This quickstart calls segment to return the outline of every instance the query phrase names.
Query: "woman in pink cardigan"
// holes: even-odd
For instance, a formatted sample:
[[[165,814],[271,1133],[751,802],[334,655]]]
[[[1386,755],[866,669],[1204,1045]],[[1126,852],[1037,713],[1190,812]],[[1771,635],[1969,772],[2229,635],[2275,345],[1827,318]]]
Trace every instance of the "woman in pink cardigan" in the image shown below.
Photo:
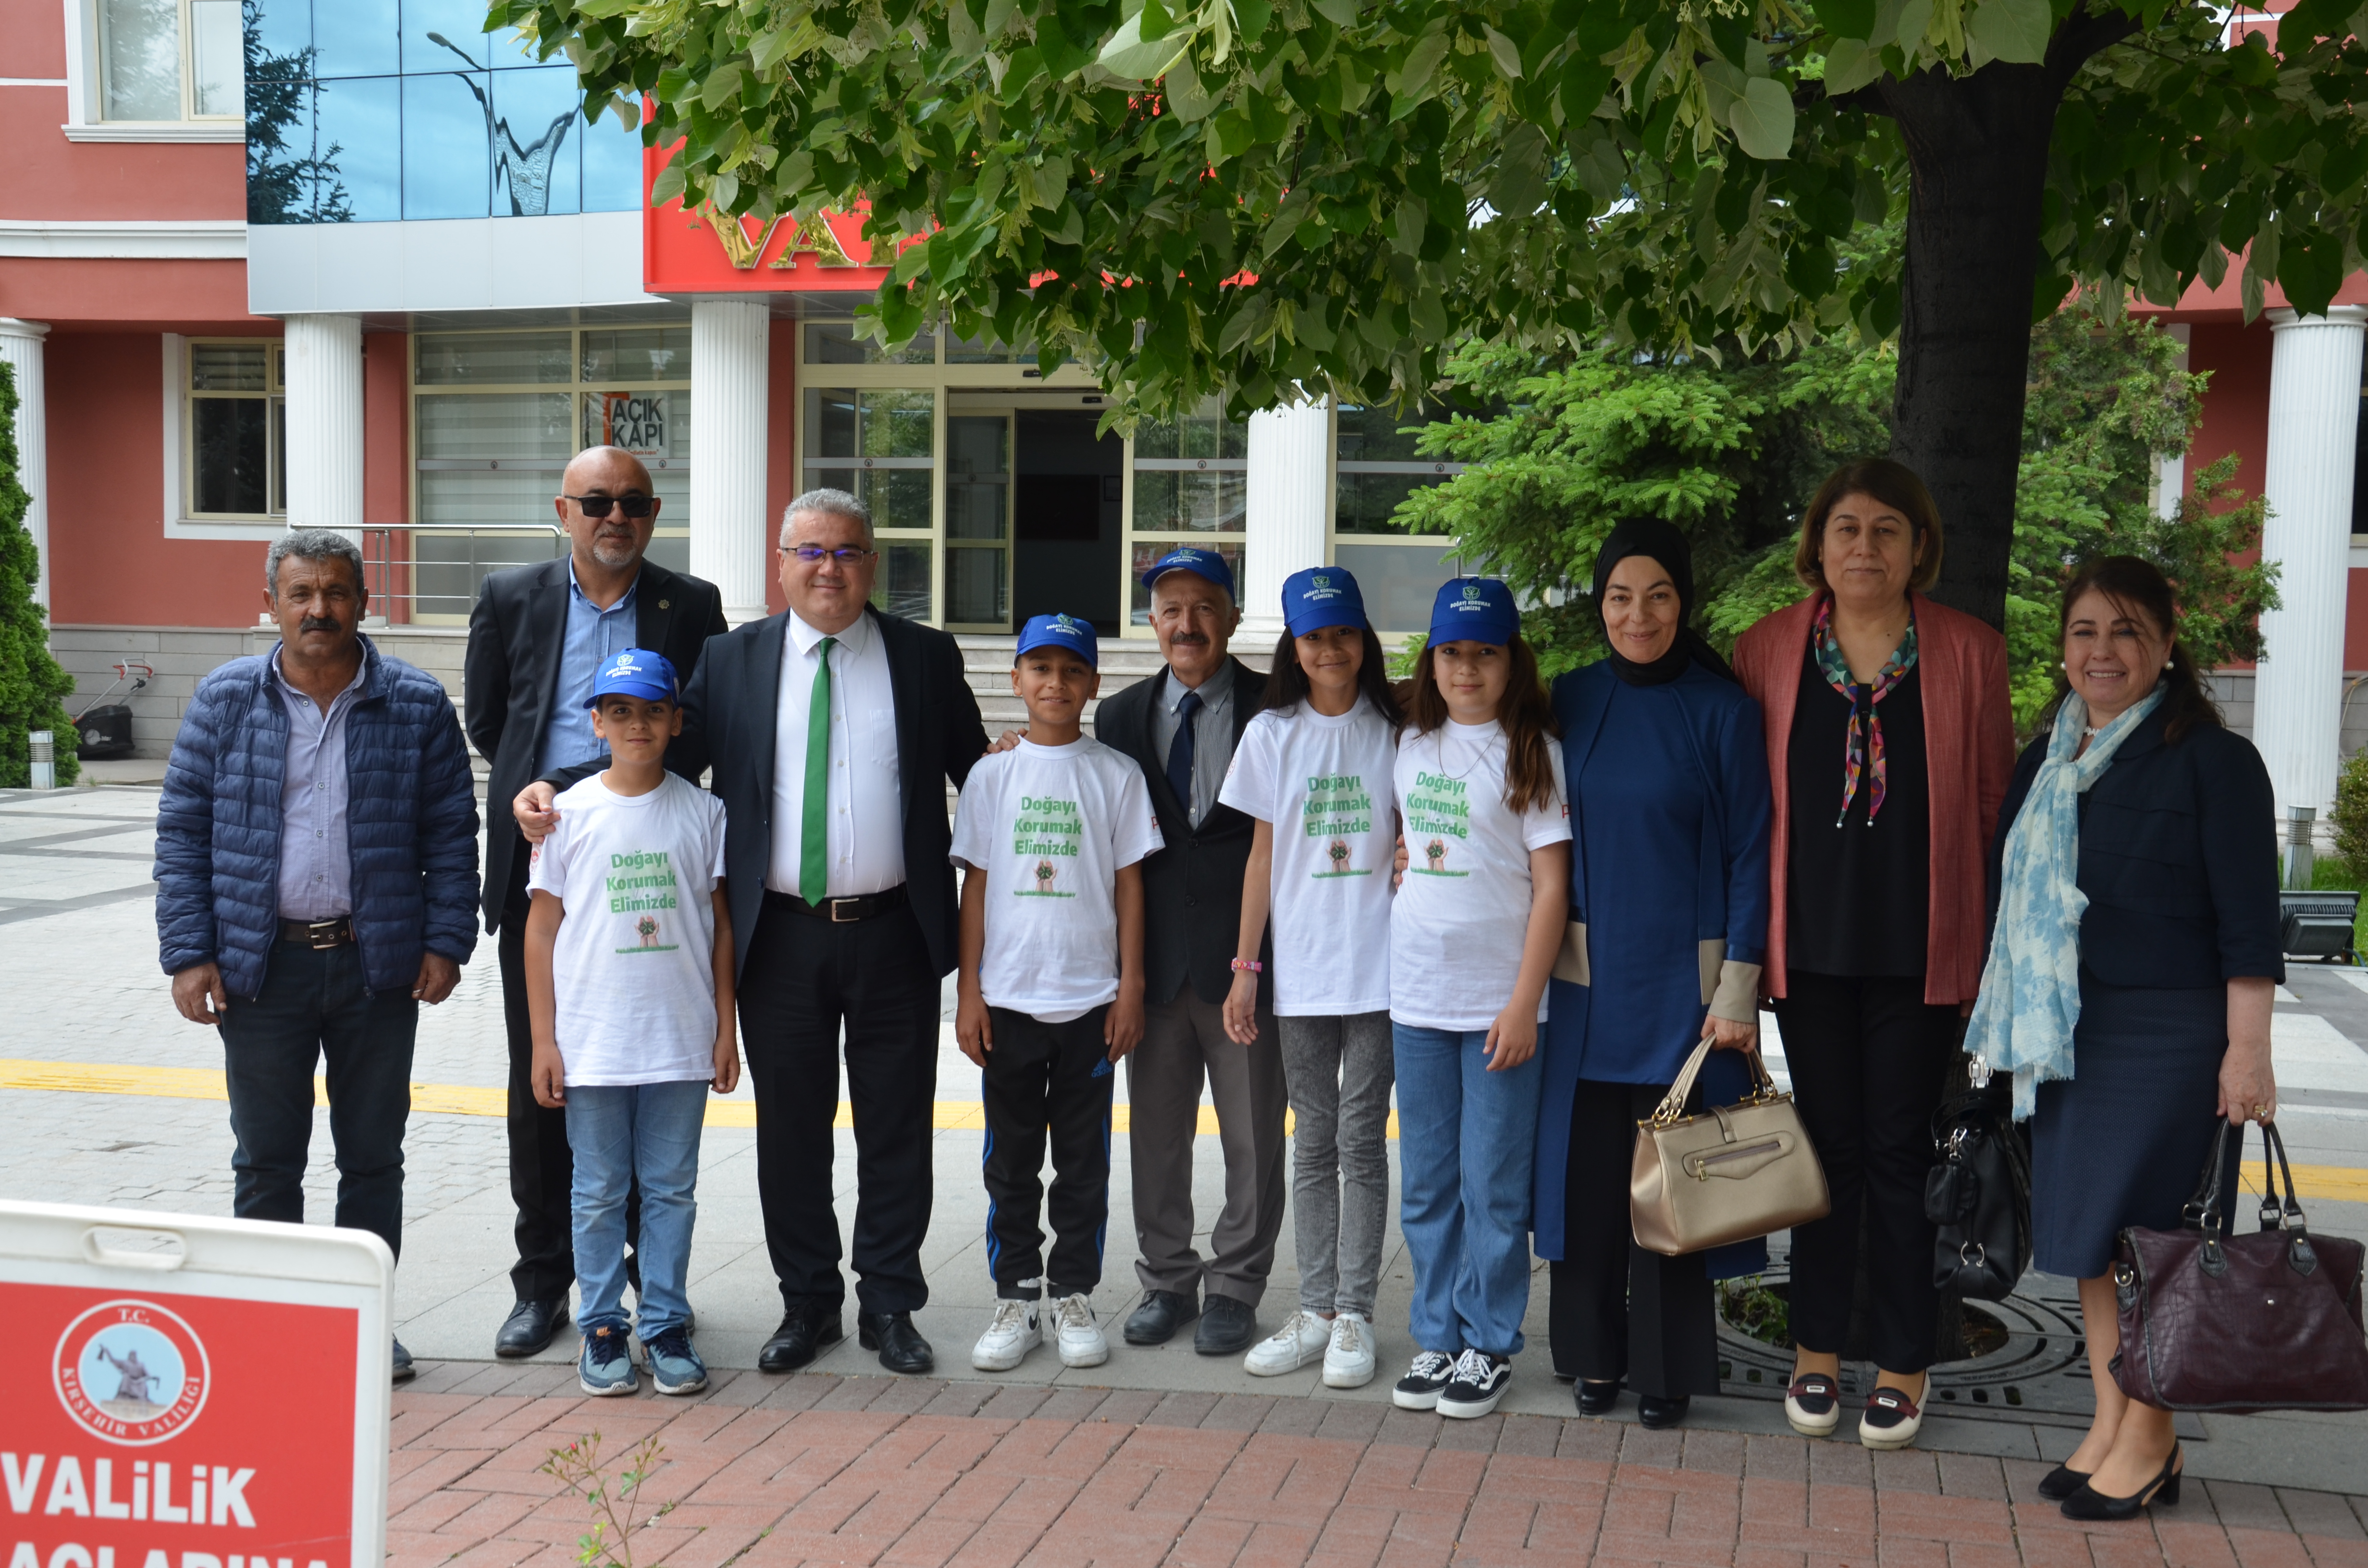
[[[1833,1201],[1829,1217],[1793,1231],[1790,1307],[1797,1362],[1785,1409],[1796,1431],[1824,1437],[1840,1425],[1839,1357],[1848,1328],[1864,1205],[1876,1386],[1858,1426],[1861,1442],[1873,1449],[1907,1447],[1919,1431],[1937,1312],[1932,1229],[1922,1214],[1925,1175],[1933,1161],[1930,1125],[1981,975],[1986,930],[1984,863],[2014,758],[2005,643],[1998,631],[1924,597],[1939,574],[1943,543],[1935,504],[1913,471],[1884,459],[1848,463],[1826,482],[1804,514],[1794,564],[1811,597],[1757,623],[1736,642],[1733,665],[1763,710],[1772,797],[1771,893],[1763,986],[1776,1011],[1798,1107],[1825,1166]]]

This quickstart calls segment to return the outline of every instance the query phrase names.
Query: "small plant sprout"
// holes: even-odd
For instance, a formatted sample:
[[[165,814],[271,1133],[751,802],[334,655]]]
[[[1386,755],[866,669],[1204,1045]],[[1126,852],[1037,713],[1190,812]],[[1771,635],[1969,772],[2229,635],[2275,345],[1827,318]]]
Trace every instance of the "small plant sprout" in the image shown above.
[[[602,1462],[603,1437],[596,1431],[562,1448],[553,1448],[539,1469],[591,1506],[590,1531],[579,1537],[577,1561],[586,1568],[661,1568],[668,1553],[638,1563],[634,1555],[635,1535],[675,1509],[675,1502],[661,1504],[643,1517],[638,1493],[642,1484],[655,1472],[665,1448],[655,1434],[636,1444],[625,1458],[625,1468],[612,1481]]]

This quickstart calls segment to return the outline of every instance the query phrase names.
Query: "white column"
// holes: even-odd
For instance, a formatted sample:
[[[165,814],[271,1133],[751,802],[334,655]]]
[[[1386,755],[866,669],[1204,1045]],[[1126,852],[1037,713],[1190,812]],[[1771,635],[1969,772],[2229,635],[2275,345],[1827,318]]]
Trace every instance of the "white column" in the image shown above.
[[[719,585],[727,621],[735,625],[768,615],[766,586],[768,548],[766,493],[769,310],[768,304],[737,300],[700,300],[692,305],[692,437],[690,502],[690,572]]]
[[[2273,346],[2264,494],[2270,509],[2261,553],[2283,566],[2279,585],[2282,608],[2262,617],[2265,656],[2257,672],[2254,740],[2268,767],[2281,823],[2292,806],[2310,806],[2324,814],[2332,804],[2337,769],[2351,527],[2366,309],[2333,306],[2325,317],[2298,318],[2291,310],[2271,312]]]
[[[347,314],[297,314],[285,319],[287,414],[287,515],[290,528],[324,528],[347,532],[359,544],[363,527],[364,387],[359,317]]]
[[[46,471],[46,405],[43,340],[50,329],[47,324],[0,316],[0,361],[12,366],[18,404],[14,424],[18,460],[18,478],[31,498],[24,522],[37,552],[37,573],[33,599],[46,608],[50,601],[51,560],[49,548]]]
[[[1331,475],[1330,423],[1326,402],[1319,400],[1257,414],[1250,418],[1247,434],[1246,562],[1241,632],[1248,647],[1262,653],[1285,628],[1280,606],[1283,582],[1295,572],[1326,564],[1328,505]]]

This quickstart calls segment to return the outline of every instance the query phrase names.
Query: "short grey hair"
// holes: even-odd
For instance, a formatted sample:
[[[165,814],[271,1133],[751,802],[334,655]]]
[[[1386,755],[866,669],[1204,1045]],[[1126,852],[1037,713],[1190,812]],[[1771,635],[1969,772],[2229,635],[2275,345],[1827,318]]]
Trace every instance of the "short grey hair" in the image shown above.
[[[875,543],[873,518],[870,507],[861,498],[845,490],[828,487],[808,490],[791,501],[784,510],[778,543],[786,549],[794,519],[802,514],[815,513],[837,516],[855,521],[862,527],[867,545]]]
[[[266,563],[267,591],[276,597],[278,586],[278,573],[282,561],[291,556],[316,562],[337,558],[348,564],[354,587],[366,592],[363,555],[358,545],[345,533],[324,528],[294,528],[275,539],[268,551]]]

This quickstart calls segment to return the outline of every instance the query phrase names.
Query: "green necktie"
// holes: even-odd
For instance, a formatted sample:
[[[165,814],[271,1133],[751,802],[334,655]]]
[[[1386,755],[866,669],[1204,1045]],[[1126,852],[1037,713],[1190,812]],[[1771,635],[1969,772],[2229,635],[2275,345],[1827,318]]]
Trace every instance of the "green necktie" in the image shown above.
[[[806,741],[800,865],[799,896],[809,904],[820,904],[825,897],[827,875],[827,788],[831,722],[831,676],[828,660],[836,640],[827,636],[819,642],[817,670],[812,687]]]

